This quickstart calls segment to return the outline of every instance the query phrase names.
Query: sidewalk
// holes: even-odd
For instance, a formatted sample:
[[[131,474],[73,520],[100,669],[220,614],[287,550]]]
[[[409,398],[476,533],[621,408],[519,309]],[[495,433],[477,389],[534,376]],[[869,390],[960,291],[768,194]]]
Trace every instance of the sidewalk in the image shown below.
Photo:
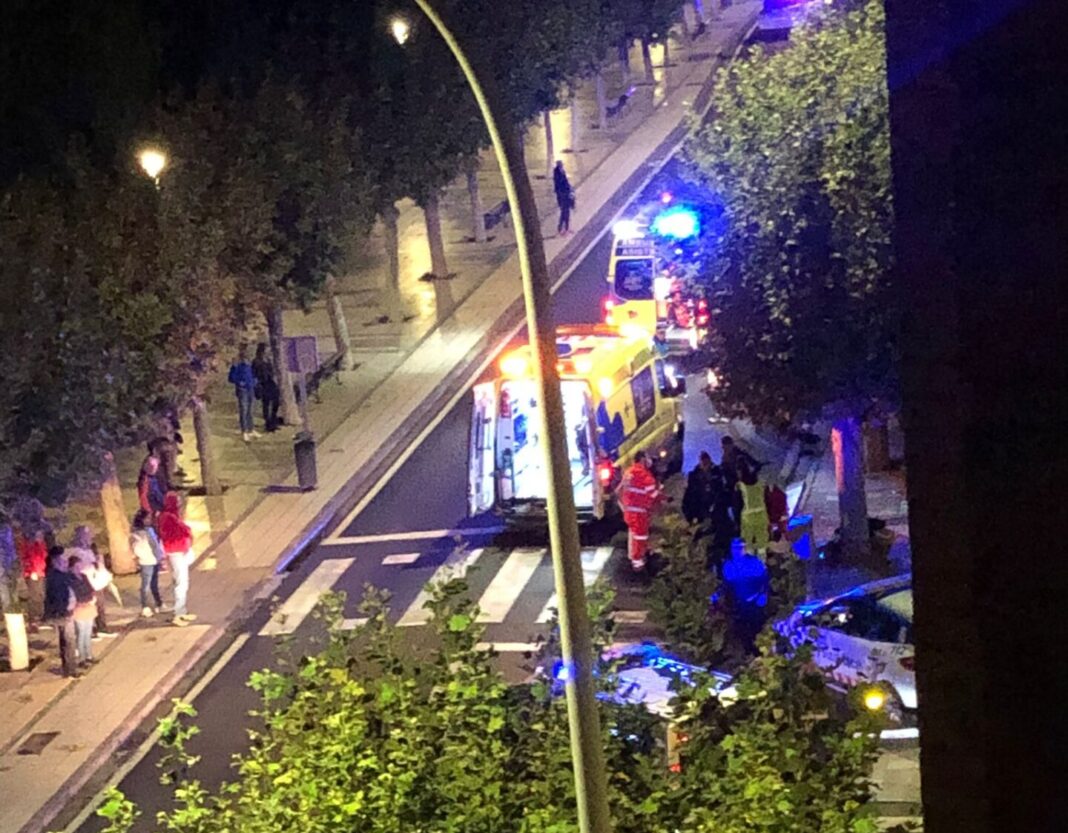
[[[443,203],[450,268],[460,275],[451,282],[456,310],[442,326],[434,327],[433,287],[421,284],[421,218],[408,206],[402,215],[402,288],[419,313],[409,324],[377,330],[376,290],[367,286],[367,275],[382,274],[371,257],[366,275],[342,280],[343,300],[362,364],[335,383],[326,383],[312,417],[319,444],[319,490],[303,493],[294,488],[289,430],[246,446],[238,438],[226,390],[214,398],[212,411],[221,471],[230,488],[222,498],[192,498],[188,507],[197,532],[195,548],[201,559],[193,574],[191,603],[200,617],[196,625],[180,630],[138,620],[116,641],[95,644],[103,661],[87,677],[70,684],[54,675],[54,651],[15,687],[0,679],[0,796],[4,796],[0,833],[44,831],[91,777],[108,768],[109,760],[141,722],[194,681],[196,669],[224,647],[226,633],[235,631],[252,606],[269,596],[276,584],[275,570],[310,546],[386,472],[395,457],[478,371],[488,354],[522,324],[518,268],[509,233],[497,227],[498,238],[482,247],[460,242],[467,234],[465,188],[450,188]],[[707,95],[708,81],[722,51],[730,54],[760,9],[751,2],[730,8],[700,41],[687,48],[676,45],[662,83],[642,94],[604,135],[587,136],[587,150],[573,166],[566,155],[581,209],[573,224],[577,234],[563,240],[552,237],[556,219],[549,182],[535,181],[545,216],[546,252],[554,279],[560,282],[596,242],[603,230],[671,154],[684,134],[683,124],[692,104]],[[329,333],[321,307],[302,321],[287,319],[290,332]],[[544,143],[532,137],[527,148],[532,175],[545,169]],[[493,180],[484,172],[484,203],[493,206]],[[567,144],[568,132],[562,124],[556,129],[557,147]],[[182,464],[191,475],[196,464],[188,458]],[[132,600],[129,583],[124,583],[125,598]],[[69,687],[77,696],[61,696]]]

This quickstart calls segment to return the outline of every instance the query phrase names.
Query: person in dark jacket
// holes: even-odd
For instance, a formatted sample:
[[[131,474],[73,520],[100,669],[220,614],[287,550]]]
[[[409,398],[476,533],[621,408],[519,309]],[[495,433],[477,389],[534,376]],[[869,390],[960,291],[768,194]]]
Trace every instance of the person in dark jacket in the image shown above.
[[[719,472],[708,453],[701,451],[698,464],[689,474],[682,502],[682,511],[685,518],[691,524],[704,522],[709,519],[712,507],[720,492]]]
[[[733,635],[743,651],[749,654],[755,653],[755,641],[767,618],[767,608],[770,585],[769,573],[761,559],[747,551],[744,541],[736,539],[732,544],[730,557],[723,565],[722,576],[728,604]]]
[[[252,412],[255,388],[255,379],[252,368],[247,358],[247,352],[245,348],[241,348],[235,361],[229,369],[228,380],[234,387],[238,403],[240,429],[242,433],[242,439],[246,442],[259,435],[254,429]]]
[[[163,511],[164,498],[168,490],[165,474],[161,470],[160,459],[154,454],[150,454],[143,461],[137,484],[139,503],[141,509],[150,514],[153,518]]]
[[[58,641],[63,675],[67,677],[80,677],[76,664],[75,649],[76,639],[73,612],[76,602],[72,589],[72,577],[68,570],[69,560],[62,547],[56,546],[49,551],[49,559],[45,582],[44,619],[55,627],[58,634]]]
[[[566,235],[570,233],[570,214],[574,206],[574,194],[568,178],[564,169],[563,161],[557,161],[553,172],[554,190],[560,213],[558,224],[558,235]]]
[[[255,391],[261,402],[266,431],[271,432],[275,431],[279,428],[278,415],[280,400],[280,392],[275,376],[273,364],[267,350],[268,344],[260,343],[257,347],[256,356],[252,363],[252,368],[256,387]]]

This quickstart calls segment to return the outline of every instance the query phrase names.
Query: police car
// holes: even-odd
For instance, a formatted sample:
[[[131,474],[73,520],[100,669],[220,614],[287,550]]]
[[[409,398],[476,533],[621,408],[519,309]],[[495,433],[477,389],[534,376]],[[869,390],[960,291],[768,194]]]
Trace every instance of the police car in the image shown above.
[[[776,631],[795,646],[807,641],[813,645],[814,659],[827,675],[832,685],[842,690],[866,684],[877,684],[888,692],[890,717],[910,722],[917,705],[912,628],[913,616],[911,574],[904,575],[860,585],[840,595],[800,605],[791,616],[775,625]]]

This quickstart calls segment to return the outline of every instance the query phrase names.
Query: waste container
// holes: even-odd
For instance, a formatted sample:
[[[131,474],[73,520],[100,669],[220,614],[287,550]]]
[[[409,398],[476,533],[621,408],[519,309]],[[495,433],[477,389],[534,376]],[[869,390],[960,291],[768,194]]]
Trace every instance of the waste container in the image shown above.
[[[316,443],[313,435],[307,432],[299,432],[294,438],[294,451],[299,488],[303,491],[307,491],[315,489],[317,485],[316,451]]]
[[[787,530],[787,539],[799,560],[805,561],[811,559],[813,554],[813,519],[811,515],[796,515],[789,520]]]

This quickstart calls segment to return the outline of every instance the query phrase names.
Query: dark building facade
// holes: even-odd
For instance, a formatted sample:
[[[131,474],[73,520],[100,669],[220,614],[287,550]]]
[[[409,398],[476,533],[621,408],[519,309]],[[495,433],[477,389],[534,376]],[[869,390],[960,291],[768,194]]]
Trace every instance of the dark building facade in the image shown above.
[[[1068,547],[1065,542],[1068,493],[1068,129],[1068,3],[1056,0],[886,0],[896,227],[896,280],[905,311],[903,378],[915,592],[918,676],[921,701],[922,782],[926,829],[932,833],[1011,833],[1068,829],[1068,752],[1064,730],[1068,708]]]

